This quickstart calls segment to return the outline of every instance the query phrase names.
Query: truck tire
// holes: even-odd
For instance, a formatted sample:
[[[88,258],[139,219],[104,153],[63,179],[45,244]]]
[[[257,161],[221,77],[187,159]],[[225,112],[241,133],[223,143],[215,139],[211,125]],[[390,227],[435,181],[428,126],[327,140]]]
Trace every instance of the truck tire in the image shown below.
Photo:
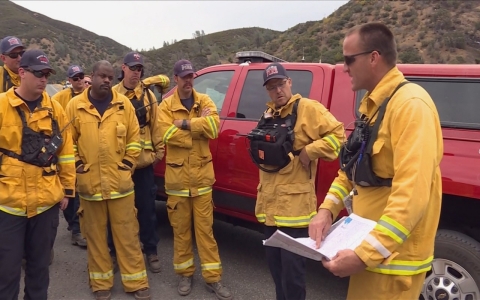
[[[473,300],[480,299],[480,243],[466,235],[452,230],[438,230],[435,241],[434,260],[432,264],[432,270],[427,273],[420,299],[429,300],[441,300],[445,299],[452,300]]]

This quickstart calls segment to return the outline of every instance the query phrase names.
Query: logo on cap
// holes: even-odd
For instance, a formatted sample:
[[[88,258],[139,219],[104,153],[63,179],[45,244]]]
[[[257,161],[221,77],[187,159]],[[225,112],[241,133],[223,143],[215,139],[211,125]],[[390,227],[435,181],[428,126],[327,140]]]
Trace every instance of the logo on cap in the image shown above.
[[[185,64],[181,66],[182,70],[182,71],[187,70],[193,70],[193,68],[191,64]]]
[[[134,54],[133,55],[136,60],[138,60],[140,59],[140,55],[136,53]]]
[[[277,67],[278,66],[269,66],[271,67],[267,68],[266,73],[267,77],[272,75],[277,74],[279,73]]]
[[[80,68],[78,66],[74,66],[73,68],[72,66],[72,71],[75,72],[80,72]]]
[[[48,64],[48,62],[49,62],[47,57],[44,55],[41,55],[37,56],[37,58],[40,62],[44,64]]]
[[[20,44],[20,41],[16,38],[13,37],[13,38],[8,39],[8,41],[10,45],[10,46]]]

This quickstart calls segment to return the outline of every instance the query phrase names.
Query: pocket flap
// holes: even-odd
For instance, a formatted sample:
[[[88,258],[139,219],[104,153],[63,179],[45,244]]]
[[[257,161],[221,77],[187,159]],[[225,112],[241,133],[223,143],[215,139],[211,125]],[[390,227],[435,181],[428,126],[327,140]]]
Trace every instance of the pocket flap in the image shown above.
[[[126,128],[124,124],[119,124],[116,126],[117,136],[118,137],[125,137],[126,135]]]
[[[209,156],[202,156],[201,159],[201,166],[205,166],[207,164],[212,161],[212,155],[207,155]]]
[[[279,185],[277,188],[277,194],[279,195],[292,194],[300,194],[307,193],[312,191],[312,184],[310,183],[291,183],[293,184],[289,184]]]
[[[372,150],[372,155],[377,154],[378,154],[384,145],[384,140],[376,140],[373,145]]]
[[[183,166],[184,162],[184,159],[182,158],[167,158],[166,160],[166,164],[172,167],[178,167]]]
[[[0,170],[0,177],[11,177],[18,178],[22,177],[22,170],[23,170],[22,166],[6,164],[2,164]]]

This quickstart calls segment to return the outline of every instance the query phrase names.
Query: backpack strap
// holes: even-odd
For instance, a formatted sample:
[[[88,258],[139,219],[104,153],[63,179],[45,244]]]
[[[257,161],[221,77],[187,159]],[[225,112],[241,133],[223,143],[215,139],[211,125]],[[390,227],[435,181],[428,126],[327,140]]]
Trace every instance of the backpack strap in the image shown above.
[[[371,134],[369,138],[368,144],[366,146],[365,153],[371,154],[372,149],[374,143],[377,138],[380,125],[382,123],[386,110],[386,108],[390,100],[399,89],[410,82],[408,81],[403,81],[397,86],[389,97],[385,99],[383,103],[381,104],[379,109],[375,112],[374,117],[377,112],[378,112],[378,116],[372,129]]]

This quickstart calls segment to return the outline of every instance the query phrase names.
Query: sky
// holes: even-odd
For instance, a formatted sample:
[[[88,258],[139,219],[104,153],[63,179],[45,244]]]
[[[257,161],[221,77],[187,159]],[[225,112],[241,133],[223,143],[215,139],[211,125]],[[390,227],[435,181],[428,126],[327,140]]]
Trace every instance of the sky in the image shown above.
[[[207,34],[230,29],[249,27],[262,27],[280,31],[284,31],[300,23],[321,20],[349,1],[221,1],[54,1],[33,1],[11,1],[26,8],[54,19],[66,22],[78,26],[102,36],[108,37],[132,49],[145,50],[162,47],[164,41],[172,42],[174,40],[190,39],[196,30],[202,30]]]

